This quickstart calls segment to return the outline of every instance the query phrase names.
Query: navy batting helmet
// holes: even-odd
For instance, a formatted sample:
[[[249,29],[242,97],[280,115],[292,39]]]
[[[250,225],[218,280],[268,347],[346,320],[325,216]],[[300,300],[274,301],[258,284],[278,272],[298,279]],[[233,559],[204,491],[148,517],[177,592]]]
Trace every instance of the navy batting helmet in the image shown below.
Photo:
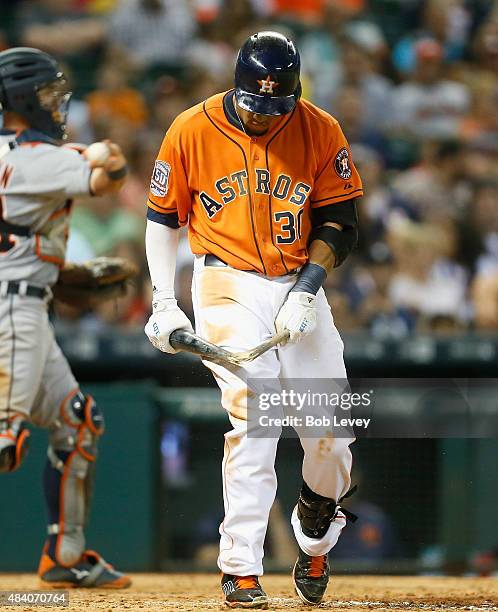
[[[19,47],[6,50],[0,53],[0,100],[3,110],[17,113],[27,121],[30,126],[55,139],[63,139],[65,135],[65,127],[69,101],[71,93],[68,89],[67,82],[55,59],[46,53],[34,48]]]
[[[237,58],[235,74],[235,96],[237,103],[242,109],[252,112],[265,115],[282,115],[291,112],[294,108],[301,94],[300,75],[300,56],[293,42],[278,32],[267,31],[255,34],[246,41],[240,50]]]

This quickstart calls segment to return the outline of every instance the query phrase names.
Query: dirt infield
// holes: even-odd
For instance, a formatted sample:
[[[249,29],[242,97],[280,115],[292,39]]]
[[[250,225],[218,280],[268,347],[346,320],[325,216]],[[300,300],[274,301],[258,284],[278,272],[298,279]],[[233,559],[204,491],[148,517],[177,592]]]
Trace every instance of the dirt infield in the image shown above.
[[[454,612],[466,610],[477,612],[498,611],[498,578],[465,578],[362,576],[348,577],[332,577],[325,602],[318,609],[355,612],[442,611],[448,610]],[[89,590],[70,590],[70,605],[64,610],[92,612],[96,610],[115,611],[134,611],[155,610],[190,611],[223,609],[219,586],[219,577],[213,574],[209,575],[135,574],[133,578],[133,584],[129,589],[121,591]],[[302,605],[293,593],[290,577],[278,575],[267,575],[261,581],[271,599],[269,610],[309,610],[313,609]],[[0,574],[0,591],[38,589],[36,576],[25,574]],[[36,611],[51,608],[29,607],[0,607],[1,610],[13,610]]]

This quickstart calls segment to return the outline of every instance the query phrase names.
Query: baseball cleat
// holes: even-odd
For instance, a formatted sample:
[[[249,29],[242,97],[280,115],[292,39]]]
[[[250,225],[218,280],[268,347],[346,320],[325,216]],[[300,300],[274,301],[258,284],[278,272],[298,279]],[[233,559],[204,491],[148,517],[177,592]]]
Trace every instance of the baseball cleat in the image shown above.
[[[325,593],[329,579],[329,564],[327,555],[322,555],[313,557],[308,555],[299,549],[299,555],[293,570],[293,580],[295,589],[297,594],[304,603],[311,605],[316,605],[320,604]]]
[[[222,589],[225,595],[225,604],[232,608],[268,609],[268,598],[260,584],[257,576],[238,576],[223,574],[221,582]]]
[[[52,560],[44,549],[39,565],[38,572],[41,587],[62,588],[94,588],[119,589],[129,587],[132,579],[122,573],[117,571],[96,552],[89,550],[85,551],[78,562],[70,567],[65,567]]]

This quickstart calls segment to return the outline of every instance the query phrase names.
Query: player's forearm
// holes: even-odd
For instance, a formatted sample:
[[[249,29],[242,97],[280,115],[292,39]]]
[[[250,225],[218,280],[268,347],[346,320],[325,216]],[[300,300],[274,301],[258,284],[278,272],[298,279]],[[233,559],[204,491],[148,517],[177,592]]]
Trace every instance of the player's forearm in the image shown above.
[[[316,295],[318,291],[324,282],[329,271],[335,266],[336,258],[335,254],[331,246],[324,241],[319,239],[314,239],[309,246],[309,258],[307,263],[300,272],[298,280],[291,291],[294,292],[303,292]],[[343,230],[340,224],[328,222],[325,225],[332,227],[339,231]]]
[[[174,354],[179,350],[169,342],[172,332],[182,329],[192,333],[193,329],[190,321],[179,307],[174,296],[174,281],[179,235],[179,230],[148,218],[146,229],[146,254],[153,288],[152,313],[145,327],[145,332],[153,346],[164,352]]]
[[[325,270],[327,274],[334,268],[336,260],[335,254],[332,248],[325,242],[319,239],[314,239],[309,246],[309,257],[308,262],[314,264],[320,265]],[[324,226],[334,227],[339,230],[342,230],[342,226],[339,224],[328,222]]]
[[[176,263],[179,238],[179,230],[147,219],[145,238],[146,254],[152,285],[155,291],[155,295],[160,295],[165,298],[174,297],[174,284]]]

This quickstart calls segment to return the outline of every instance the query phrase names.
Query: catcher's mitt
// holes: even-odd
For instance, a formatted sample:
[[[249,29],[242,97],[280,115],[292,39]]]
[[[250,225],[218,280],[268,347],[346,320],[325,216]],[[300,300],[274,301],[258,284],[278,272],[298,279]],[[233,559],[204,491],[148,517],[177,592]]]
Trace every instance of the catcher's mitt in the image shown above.
[[[93,308],[101,303],[125,294],[127,281],[137,275],[138,271],[137,267],[126,259],[118,257],[99,257],[81,264],[66,263],[60,272],[58,281],[53,288],[54,298],[70,306],[85,310]]]

